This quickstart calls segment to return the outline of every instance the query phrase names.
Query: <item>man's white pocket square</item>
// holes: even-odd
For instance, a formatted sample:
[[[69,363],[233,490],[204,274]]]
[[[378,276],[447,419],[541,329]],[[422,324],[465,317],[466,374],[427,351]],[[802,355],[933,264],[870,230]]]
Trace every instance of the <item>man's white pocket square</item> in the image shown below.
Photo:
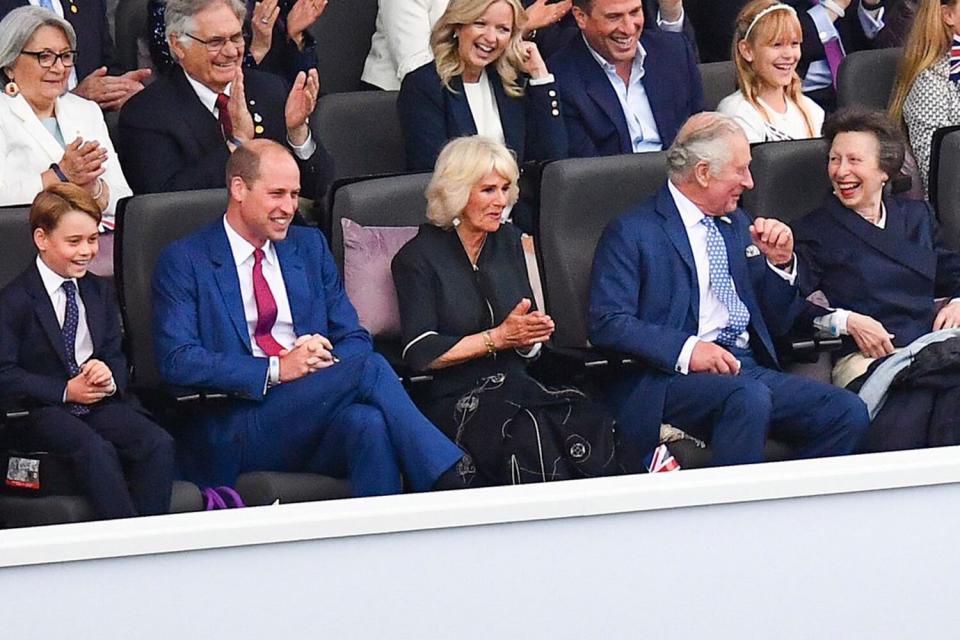
[[[760,255],[760,250],[755,245],[751,244],[746,247],[746,257],[749,258],[755,257]]]

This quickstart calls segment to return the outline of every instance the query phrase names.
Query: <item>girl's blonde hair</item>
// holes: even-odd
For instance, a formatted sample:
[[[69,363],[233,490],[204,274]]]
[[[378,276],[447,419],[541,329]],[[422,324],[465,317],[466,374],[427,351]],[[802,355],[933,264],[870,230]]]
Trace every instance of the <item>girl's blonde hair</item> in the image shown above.
[[[452,0],[433,28],[431,34],[430,42],[438,74],[443,84],[452,91],[450,83],[453,78],[462,74],[464,70],[464,64],[460,58],[458,34],[459,29],[476,21],[496,2],[504,2],[511,8],[513,15],[513,26],[509,41],[504,52],[493,64],[502,82],[505,92],[510,96],[516,98],[523,95],[523,89],[517,81],[518,71],[523,65],[522,29],[527,20],[527,16],[519,0]]]
[[[958,0],[922,0],[915,16],[914,22],[905,45],[903,57],[900,62],[888,112],[892,120],[900,125],[905,130],[903,119],[903,108],[907,98],[918,76],[947,53],[952,45],[953,29],[944,22],[941,8],[954,6]]]
[[[795,11],[789,5],[785,5],[776,0],[751,0],[739,13],[735,23],[735,30],[731,54],[735,64],[738,87],[745,99],[761,114],[765,121],[769,122],[769,115],[758,99],[762,84],[762,80],[741,52],[741,43],[754,50],[761,46],[774,44],[785,39],[802,41],[802,29]],[[803,116],[809,137],[816,137],[811,116],[805,107],[802,98],[802,82],[795,70],[790,82],[786,89],[786,97],[798,107]],[[782,8],[771,10],[774,6],[782,6]]]

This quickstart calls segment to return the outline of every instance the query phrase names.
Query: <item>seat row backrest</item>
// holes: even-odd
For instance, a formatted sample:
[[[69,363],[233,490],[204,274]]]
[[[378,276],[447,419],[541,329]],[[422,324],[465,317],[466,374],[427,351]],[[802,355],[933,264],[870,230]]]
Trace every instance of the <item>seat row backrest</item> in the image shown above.
[[[124,325],[128,359],[132,369],[132,384],[142,388],[158,388],[161,384],[154,353],[153,336],[151,284],[155,265],[160,254],[167,245],[222,217],[225,211],[227,196],[225,188],[209,190],[142,195],[123,200],[117,218],[117,236],[115,240],[115,278]]]

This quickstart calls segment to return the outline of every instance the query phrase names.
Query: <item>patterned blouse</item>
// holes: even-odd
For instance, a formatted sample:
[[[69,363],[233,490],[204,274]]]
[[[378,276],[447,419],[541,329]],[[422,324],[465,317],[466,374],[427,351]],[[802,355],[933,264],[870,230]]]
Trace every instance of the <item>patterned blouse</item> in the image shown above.
[[[928,191],[928,185],[931,148],[933,134],[939,128],[960,124],[960,86],[949,79],[949,53],[920,73],[910,91],[904,104],[903,115],[907,128],[909,139],[921,175],[925,196]]]

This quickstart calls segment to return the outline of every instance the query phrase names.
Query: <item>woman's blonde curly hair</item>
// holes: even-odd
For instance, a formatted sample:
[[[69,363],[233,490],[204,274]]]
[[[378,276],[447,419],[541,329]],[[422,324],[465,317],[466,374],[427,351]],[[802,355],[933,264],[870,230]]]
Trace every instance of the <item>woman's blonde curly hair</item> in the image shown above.
[[[514,21],[510,39],[505,51],[493,64],[502,81],[505,92],[510,96],[516,98],[523,95],[523,88],[518,82],[519,70],[523,66],[522,30],[527,20],[526,12],[518,0],[452,0],[432,30],[430,42],[438,74],[445,87],[453,92],[450,81],[464,72],[464,65],[460,58],[458,34],[461,27],[471,24],[481,17],[491,5],[497,2],[504,2],[512,9]]]

